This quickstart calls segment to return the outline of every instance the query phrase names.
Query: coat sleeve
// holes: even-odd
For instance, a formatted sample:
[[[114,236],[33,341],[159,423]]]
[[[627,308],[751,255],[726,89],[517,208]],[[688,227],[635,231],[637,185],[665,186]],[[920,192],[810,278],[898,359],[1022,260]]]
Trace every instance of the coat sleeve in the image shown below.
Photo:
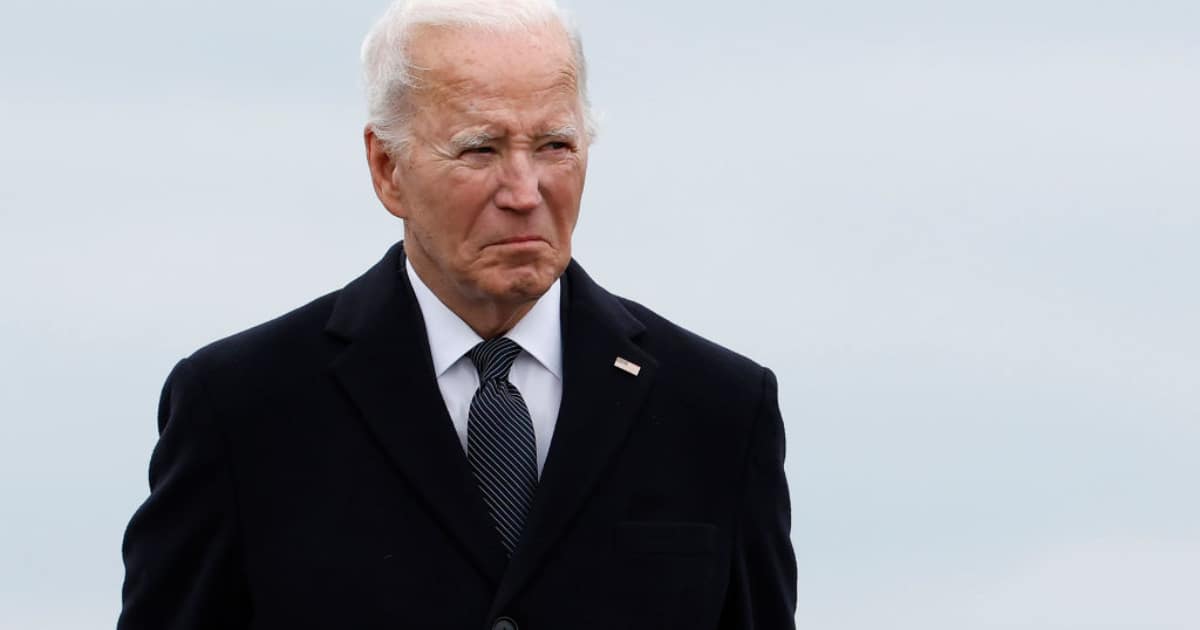
[[[233,630],[249,627],[250,604],[243,566],[228,440],[221,430],[192,363],[186,358],[175,367],[165,384],[159,406],[159,439],[149,462],[150,495],[133,516],[126,530],[122,550],[126,573],[122,592],[123,602],[117,630]]]
[[[744,489],[731,564],[731,572],[720,622],[720,630],[782,630],[795,628],[797,570],[790,535],[791,516],[789,495],[784,469],[785,446],[783,425],[777,398],[777,382],[771,370],[764,370],[762,400],[752,431],[744,478]]]

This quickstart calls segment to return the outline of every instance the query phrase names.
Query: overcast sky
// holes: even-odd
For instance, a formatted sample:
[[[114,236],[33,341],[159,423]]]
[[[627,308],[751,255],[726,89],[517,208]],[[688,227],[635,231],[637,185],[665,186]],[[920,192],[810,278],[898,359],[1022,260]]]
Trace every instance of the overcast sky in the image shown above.
[[[1193,630],[1200,626],[1200,331],[1200,2],[1063,0],[764,2],[573,1],[590,60],[592,96],[602,120],[575,242],[577,257],[600,283],[776,370],[788,433],[802,627],[826,630]],[[170,366],[196,348],[338,288],[377,260],[402,230],[373,197],[360,145],[363,116],[357,70],[358,43],[385,1],[2,1],[0,18],[0,629],[74,630],[112,627],[119,608],[121,534],[144,497],[159,389]]]

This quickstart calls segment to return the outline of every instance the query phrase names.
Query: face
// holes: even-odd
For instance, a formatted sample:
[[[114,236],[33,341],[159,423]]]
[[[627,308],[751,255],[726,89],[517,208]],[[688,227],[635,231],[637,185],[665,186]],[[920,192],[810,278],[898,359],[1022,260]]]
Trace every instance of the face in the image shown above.
[[[577,219],[587,163],[585,124],[568,37],[559,26],[501,34],[472,29],[428,28],[416,32],[410,50],[414,66],[425,69],[419,77],[421,88],[411,95],[407,146],[393,156],[369,155],[377,192],[389,211],[405,220],[406,252],[415,271],[444,300],[472,303],[519,304],[538,299],[564,270],[571,257],[571,237]]]

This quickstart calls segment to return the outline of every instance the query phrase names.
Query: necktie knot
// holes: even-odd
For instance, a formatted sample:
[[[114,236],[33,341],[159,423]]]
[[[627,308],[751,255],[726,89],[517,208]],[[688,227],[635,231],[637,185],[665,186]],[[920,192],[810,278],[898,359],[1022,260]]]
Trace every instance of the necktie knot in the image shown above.
[[[516,358],[521,352],[521,348],[517,343],[506,337],[497,337],[478,344],[468,352],[468,356],[478,371],[481,384],[494,380],[506,380],[510,370]]]

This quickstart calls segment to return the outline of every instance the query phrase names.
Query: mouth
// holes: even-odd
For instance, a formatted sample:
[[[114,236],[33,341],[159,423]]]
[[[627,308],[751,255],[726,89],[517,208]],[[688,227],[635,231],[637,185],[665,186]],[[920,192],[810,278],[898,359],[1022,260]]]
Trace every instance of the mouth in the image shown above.
[[[521,235],[497,241],[493,244],[500,245],[510,245],[537,242],[544,242],[545,240],[540,237],[532,235]]]

